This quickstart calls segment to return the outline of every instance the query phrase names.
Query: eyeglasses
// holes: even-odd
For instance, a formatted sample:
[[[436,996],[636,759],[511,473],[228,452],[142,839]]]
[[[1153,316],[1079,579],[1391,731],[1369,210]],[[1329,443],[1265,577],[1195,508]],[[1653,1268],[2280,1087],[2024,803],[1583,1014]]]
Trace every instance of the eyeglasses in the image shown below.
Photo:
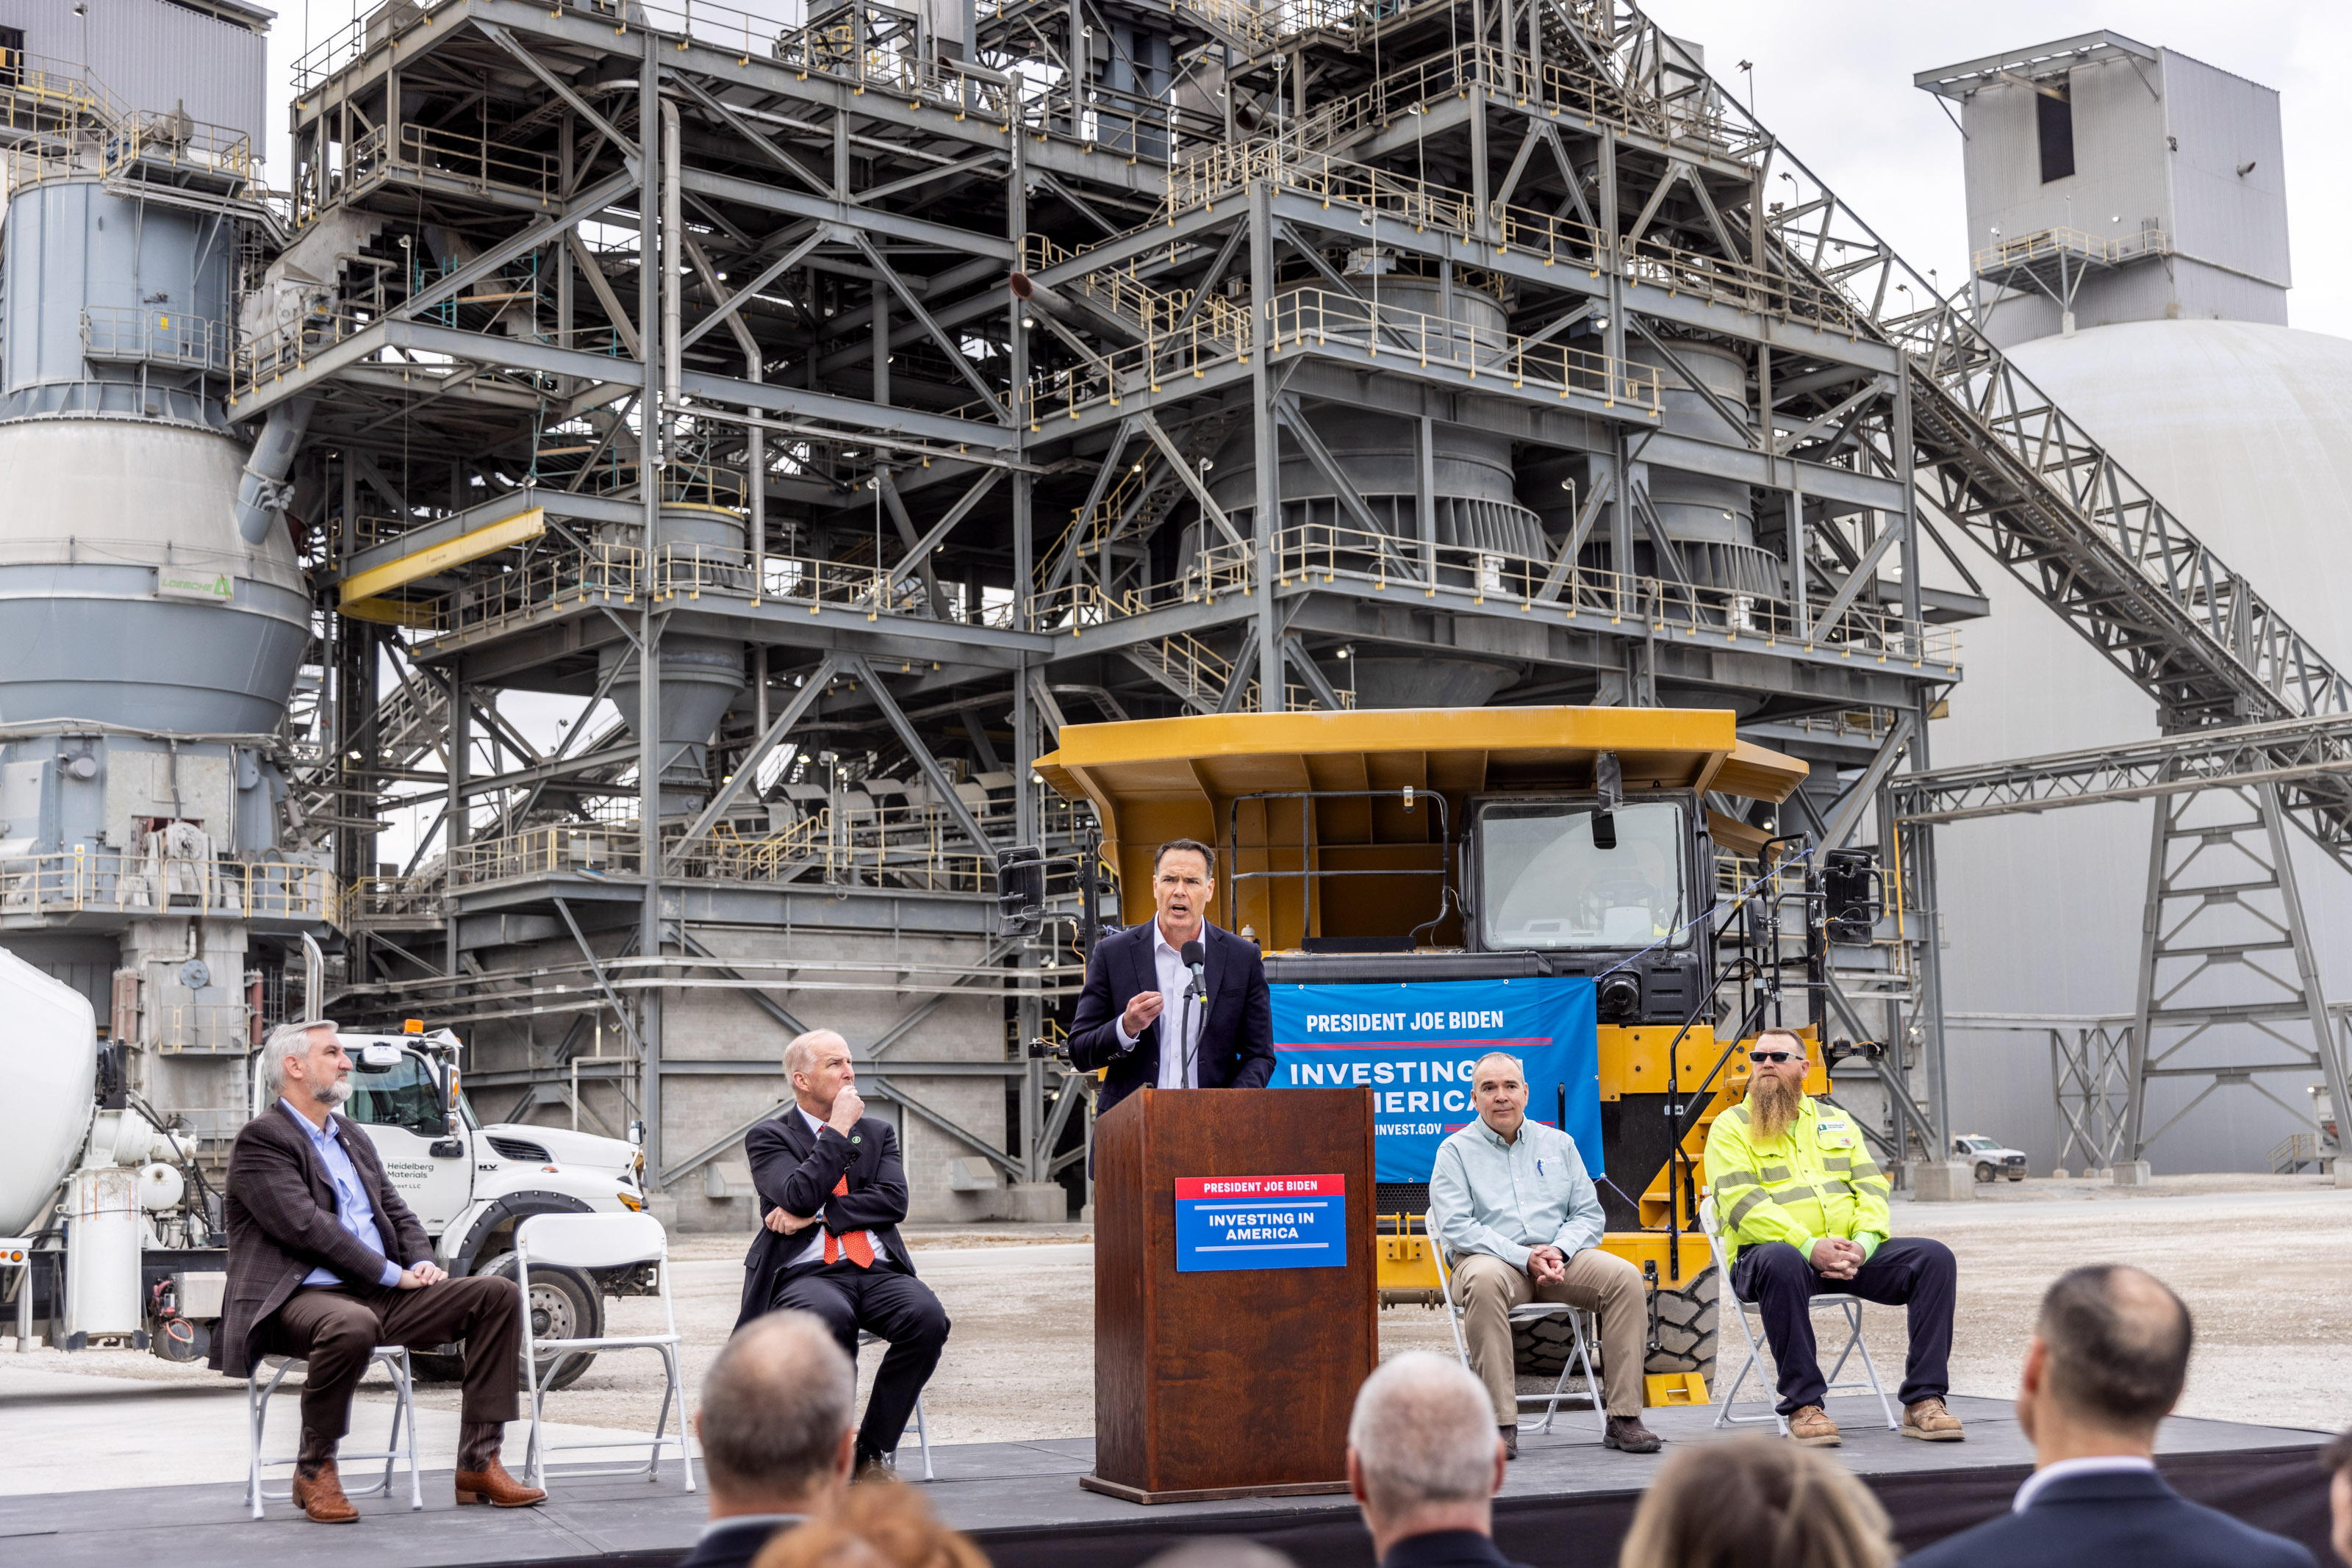
[[[1780,1064],[1803,1060],[1802,1055],[1787,1051],[1752,1051],[1748,1054],[1751,1062]]]

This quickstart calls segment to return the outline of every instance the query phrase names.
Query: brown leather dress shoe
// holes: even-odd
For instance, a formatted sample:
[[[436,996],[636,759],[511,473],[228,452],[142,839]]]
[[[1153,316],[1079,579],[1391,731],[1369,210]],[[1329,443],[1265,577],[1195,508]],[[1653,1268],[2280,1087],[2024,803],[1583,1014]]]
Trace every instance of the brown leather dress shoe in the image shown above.
[[[298,1471],[292,1481],[292,1499],[312,1521],[331,1523],[356,1522],[361,1515],[343,1493],[334,1461],[323,1462],[316,1476],[306,1478]]]
[[[547,1494],[543,1490],[526,1486],[514,1479],[497,1458],[492,1458],[483,1470],[457,1472],[455,1478],[456,1502],[460,1505],[484,1503],[502,1508],[532,1506],[543,1500]]]
[[[1637,1454],[1657,1453],[1662,1441],[1643,1425],[1638,1416],[1609,1416],[1606,1420],[1603,1440],[1604,1448]]]

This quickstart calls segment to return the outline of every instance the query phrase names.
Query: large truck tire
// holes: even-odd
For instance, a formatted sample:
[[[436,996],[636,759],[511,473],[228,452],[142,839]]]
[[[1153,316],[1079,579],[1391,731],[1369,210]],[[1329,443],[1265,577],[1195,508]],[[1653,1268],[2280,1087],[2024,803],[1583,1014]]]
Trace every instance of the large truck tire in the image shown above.
[[[1512,1324],[1516,1375],[1554,1381],[1573,1358],[1574,1342],[1570,1320],[1564,1313]],[[1600,1354],[1597,1343],[1591,1352],[1596,1375],[1600,1366]]]
[[[1662,1281],[1654,1295],[1654,1313],[1656,1345],[1646,1356],[1646,1374],[1697,1373],[1714,1384],[1717,1354],[1719,1276],[1711,1262],[1699,1275],[1675,1287]],[[1573,1341],[1569,1320],[1563,1315],[1512,1325],[1517,1375],[1555,1381],[1572,1357]],[[1600,1375],[1603,1357],[1597,1342],[1590,1349],[1594,1373]]]
[[[1713,1389],[1717,1373],[1718,1316],[1721,1284],[1719,1272],[1711,1261],[1700,1273],[1675,1285],[1661,1279],[1653,1296],[1655,1346],[1646,1357],[1645,1372],[1654,1375],[1699,1373]]]
[[[541,1266],[531,1270],[531,1332],[538,1338],[595,1338],[604,1333],[603,1297],[593,1278],[569,1268]],[[460,1354],[412,1353],[412,1367],[420,1381],[455,1383],[463,1376],[463,1359]],[[577,1383],[595,1359],[593,1352],[568,1355],[550,1372],[543,1368],[541,1389],[562,1389]],[[517,1275],[516,1256],[511,1251],[498,1254],[477,1270],[476,1274],[512,1279]],[[519,1356],[516,1373],[518,1386],[525,1386],[525,1375]]]

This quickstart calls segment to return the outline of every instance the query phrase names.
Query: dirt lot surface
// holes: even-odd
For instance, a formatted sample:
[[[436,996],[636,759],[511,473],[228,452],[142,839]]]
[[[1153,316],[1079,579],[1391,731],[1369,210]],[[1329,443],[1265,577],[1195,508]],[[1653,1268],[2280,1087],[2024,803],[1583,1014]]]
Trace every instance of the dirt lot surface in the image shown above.
[[[2004,1397],[2011,1394],[2036,1300],[2052,1277],[2078,1262],[2122,1260],[2150,1269],[2181,1292],[2197,1315],[2198,1346],[2184,1414],[2337,1430],[2352,1421],[2352,1197],[2317,1177],[2179,1176],[2134,1192],[2092,1182],[2039,1179],[1982,1190],[1973,1204],[1896,1203],[1897,1231],[1941,1238],[1955,1249],[1961,1270],[1951,1385],[1957,1393]],[[943,1300],[955,1328],[925,1403],[935,1443],[1085,1435],[1092,1430],[1092,1247],[1084,1226],[1044,1228],[974,1227],[909,1233],[920,1273]],[[673,1282],[690,1391],[735,1321],[744,1238],[687,1236],[676,1245]],[[603,1357],[577,1385],[550,1397],[550,1417],[583,1427],[650,1425],[660,1396],[658,1364],[650,1353]],[[141,1353],[0,1355],[0,1368],[182,1383],[218,1381],[200,1367],[176,1367]],[[1399,1308],[1381,1313],[1381,1351],[1452,1348],[1442,1315],[1422,1308]],[[1866,1339],[1890,1390],[1898,1382],[1906,1336],[1898,1310],[1865,1308]],[[659,1329],[660,1303],[639,1299],[616,1304],[611,1332]],[[446,1385],[421,1392],[427,1408],[456,1410],[458,1393]],[[870,1349],[860,1360],[868,1384],[880,1352]]]

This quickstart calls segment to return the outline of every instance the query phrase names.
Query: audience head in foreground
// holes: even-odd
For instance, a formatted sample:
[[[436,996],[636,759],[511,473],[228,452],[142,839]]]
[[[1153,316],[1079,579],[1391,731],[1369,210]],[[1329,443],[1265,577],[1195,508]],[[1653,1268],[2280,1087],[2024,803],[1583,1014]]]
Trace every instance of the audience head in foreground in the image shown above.
[[[2331,1532],[2329,1541],[2336,1555],[2348,1568],[2352,1568],[2352,1431],[2347,1431],[2320,1451],[2321,1467],[2330,1475]]]
[[[778,1531],[834,1511],[849,1477],[854,1457],[855,1370],[824,1321],[805,1312],[778,1311],[756,1319],[732,1335],[708,1370],[694,1420],[709,1488],[710,1523],[680,1568],[740,1568]]]
[[[2134,1568],[2312,1568],[2306,1549],[2180,1497],[2158,1475],[2152,1458],[2157,1431],[2184,1388],[2194,1337],[2192,1316],[2179,1296],[2153,1276],[2129,1265],[2105,1264],[2070,1270],[2045,1291],[2028,1347],[2016,1403],[2020,1427],[2035,1447],[2036,1471],[2019,1490],[2011,1512],[1937,1542],[1908,1560],[1915,1568],[1981,1568],[1987,1562],[2024,1568],[2100,1563],[2133,1563]]]
[[[1149,1559],[1142,1568],[1297,1568],[1292,1559],[1282,1552],[1243,1536],[1214,1536],[1188,1541],[1166,1550]]]
[[[1400,1355],[1381,1364],[1360,1389],[1349,1423],[1347,1469],[1351,1494],[1360,1505],[1382,1568],[1418,1568],[1437,1564],[1499,1564],[1507,1562],[1492,1544],[1491,1500],[1504,1481],[1506,1457],[1483,1385],[1455,1361],[1419,1351]]]
[[[1843,1468],[1811,1448],[1751,1437],[1682,1449],[1665,1463],[1638,1508],[1619,1558],[1619,1568],[1888,1568],[1895,1557],[1886,1513],[1865,1485]]]
[[[831,1514],[791,1529],[770,1542],[754,1561],[751,1568],[988,1568],[987,1559],[969,1539],[938,1521],[922,1497],[895,1478],[875,1478],[850,1488]]]

